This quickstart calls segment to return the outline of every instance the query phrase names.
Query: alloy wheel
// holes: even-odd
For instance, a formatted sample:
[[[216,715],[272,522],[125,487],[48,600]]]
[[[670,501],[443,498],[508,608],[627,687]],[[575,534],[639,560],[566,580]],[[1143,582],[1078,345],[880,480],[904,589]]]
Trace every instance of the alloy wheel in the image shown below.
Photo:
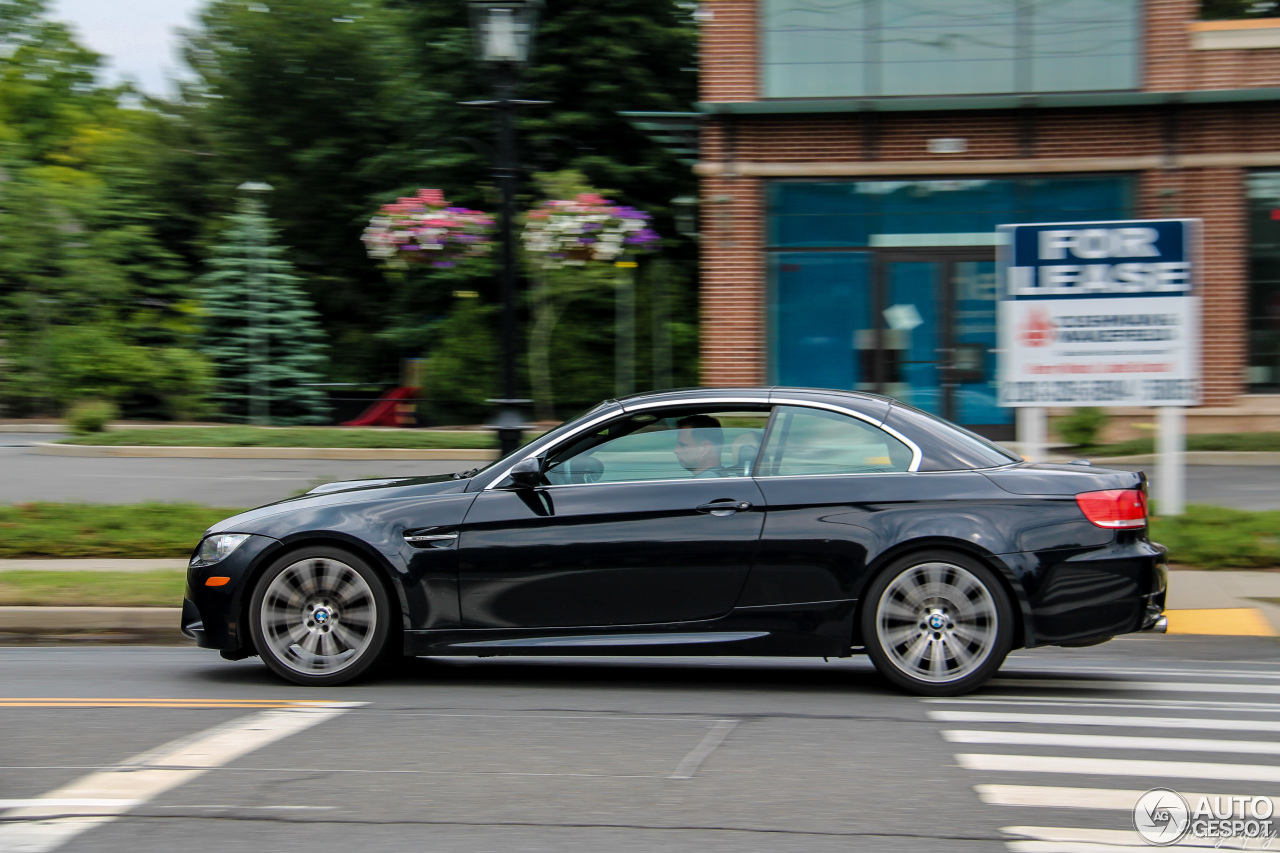
[[[378,609],[373,589],[363,575],[347,563],[331,557],[309,557],[289,564],[271,579],[262,597],[258,618],[261,635],[274,659],[291,671],[307,676],[330,676],[341,672],[364,658],[378,633]]]
[[[876,612],[875,630],[881,648],[892,665],[911,679],[933,684],[944,684],[959,681],[974,673],[988,661],[997,645],[999,630],[998,607],[992,593],[981,579],[964,567],[946,562],[932,561],[914,565],[894,577],[879,597]]]

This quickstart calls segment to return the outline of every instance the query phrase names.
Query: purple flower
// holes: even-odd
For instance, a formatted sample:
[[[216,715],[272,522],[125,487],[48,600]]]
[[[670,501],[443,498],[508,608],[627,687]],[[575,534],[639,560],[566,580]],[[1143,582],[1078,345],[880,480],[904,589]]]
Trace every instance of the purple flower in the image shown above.
[[[455,266],[454,262],[450,261],[434,261],[432,264],[433,267],[438,268],[451,268]]]

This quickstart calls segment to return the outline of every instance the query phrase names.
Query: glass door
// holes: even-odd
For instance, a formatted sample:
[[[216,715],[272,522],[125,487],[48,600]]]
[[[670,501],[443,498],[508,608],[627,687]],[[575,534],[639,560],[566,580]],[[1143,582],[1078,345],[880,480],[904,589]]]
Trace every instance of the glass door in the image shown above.
[[[941,303],[938,284],[944,272],[945,262],[887,255],[881,257],[882,269],[879,318],[879,391],[925,411],[945,417],[947,408],[942,392],[942,376],[945,370],[945,327],[940,321],[946,306]]]
[[[876,377],[876,390],[916,407],[965,426],[993,439],[1013,438],[1013,410],[998,406],[996,390],[996,266],[990,250],[923,249],[906,252],[879,252],[877,259],[877,328],[868,374]]]

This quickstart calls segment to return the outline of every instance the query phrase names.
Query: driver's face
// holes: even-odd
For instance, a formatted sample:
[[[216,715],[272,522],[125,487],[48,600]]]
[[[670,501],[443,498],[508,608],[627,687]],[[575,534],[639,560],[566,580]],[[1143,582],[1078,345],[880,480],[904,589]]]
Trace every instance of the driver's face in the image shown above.
[[[709,441],[696,441],[691,427],[682,427],[677,430],[677,440],[674,452],[681,466],[690,471],[697,471],[708,467],[703,461],[711,445]]]

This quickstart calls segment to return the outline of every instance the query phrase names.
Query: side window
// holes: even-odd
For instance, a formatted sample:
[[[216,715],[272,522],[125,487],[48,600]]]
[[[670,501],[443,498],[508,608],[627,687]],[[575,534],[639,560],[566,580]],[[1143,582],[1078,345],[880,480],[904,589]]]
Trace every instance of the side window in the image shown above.
[[[593,433],[553,452],[550,456],[545,477],[550,485],[651,480],[739,477],[751,476],[768,420],[768,410],[685,408],[640,412],[614,421]]]
[[[852,417],[827,411],[802,407],[779,407],[762,458],[760,476],[797,476],[801,475],[899,472],[908,470],[912,457],[911,449],[874,425]]]

